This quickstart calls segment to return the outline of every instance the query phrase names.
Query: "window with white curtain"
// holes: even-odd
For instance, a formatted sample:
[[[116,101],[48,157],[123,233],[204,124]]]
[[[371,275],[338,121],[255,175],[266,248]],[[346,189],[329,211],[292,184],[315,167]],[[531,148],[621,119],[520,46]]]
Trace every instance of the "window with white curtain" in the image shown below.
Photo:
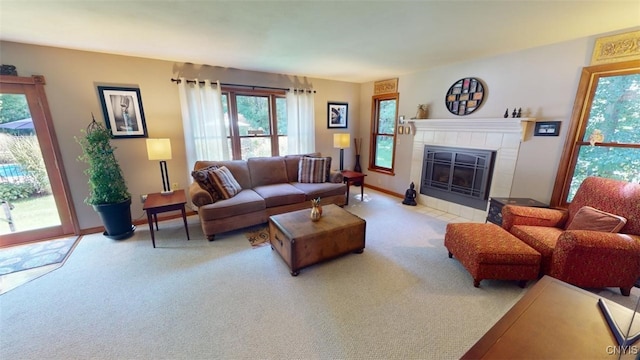
[[[200,160],[214,160],[247,159],[251,157],[258,157],[310,153],[315,151],[314,112],[314,91],[298,89],[276,89],[257,86],[248,88],[243,85],[226,85],[206,80],[180,78],[176,80],[180,97],[187,161],[191,165]]]
[[[284,91],[236,89],[222,86],[222,105],[228,139],[229,150],[233,159],[246,159],[252,157],[287,155],[287,105]]]

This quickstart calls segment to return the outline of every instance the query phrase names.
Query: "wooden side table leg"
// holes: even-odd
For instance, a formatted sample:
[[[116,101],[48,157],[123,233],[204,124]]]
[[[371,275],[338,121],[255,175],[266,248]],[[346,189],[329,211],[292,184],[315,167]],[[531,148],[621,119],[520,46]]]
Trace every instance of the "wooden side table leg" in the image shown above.
[[[184,206],[183,206],[181,210],[184,224],[187,236],[187,239],[190,240],[189,232],[187,222],[186,214]]]
[[[349,201],[350,193],[350,188],[351,184],[350,179],[346,179],[347,189],[346,197],[346,201],[345,205],[348,205]]]
[[[364,197],[364,190],[365,184],[364,177],[362,177],[361,182],[361,201],[363,201]]]
[[[147,215],[149,228],[151,236],[153,247],[153,248],[157,247],[155,245],[155,241],[153,225],[153,215],[148,211],[147,210]]]
[[[154,213],[153,215],[155,220],[156,230],[159,231],[158,224],[158,220],[157,213]]]

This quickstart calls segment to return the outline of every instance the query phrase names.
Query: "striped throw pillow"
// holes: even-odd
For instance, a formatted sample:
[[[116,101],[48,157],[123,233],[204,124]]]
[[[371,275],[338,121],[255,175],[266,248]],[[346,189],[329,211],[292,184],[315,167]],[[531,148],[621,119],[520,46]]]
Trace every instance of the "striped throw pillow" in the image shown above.
[[[235,179],[232,174],[226,166],[222,166],[209,173],[210,179],[215,185],[216,189],[223,198],[227,199],[231,198],[240,192],[242,189],[238,182]]]
[[[301,183],[320,183],[325,182],[327,177],[326,173],[327,165],[327,158],[302,157],[299,162],[298,175],[298,181]]]
[[[197,170],[193,170],[191,174],[194,180],[194,181],[198,183],[202,189],[206,190],[211,196],[214,202],[215,202],[221,199],[221,195],[220,195],[215,187],[215,184],[211,180],[210,173],[219,168],[219,167],[214,165]]]

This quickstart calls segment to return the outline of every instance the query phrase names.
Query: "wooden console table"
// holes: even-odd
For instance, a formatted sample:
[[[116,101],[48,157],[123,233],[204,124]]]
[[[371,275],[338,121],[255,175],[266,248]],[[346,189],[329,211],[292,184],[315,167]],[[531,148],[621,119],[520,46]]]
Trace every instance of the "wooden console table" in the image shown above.
[[[470,349],[463,355],[461,359],[517,359],[521,358],[538,359],[617,359],[621,351],[598,305],[599,296],[545,275]],[[615,320],[625,332],[628,327],[634,311],[606,299],[604,299]],[[640,341],[630,346],[622,357],[632,359],[640,352]],[[637,333],[640,328],[640,319],[635,319],[631,334]]]

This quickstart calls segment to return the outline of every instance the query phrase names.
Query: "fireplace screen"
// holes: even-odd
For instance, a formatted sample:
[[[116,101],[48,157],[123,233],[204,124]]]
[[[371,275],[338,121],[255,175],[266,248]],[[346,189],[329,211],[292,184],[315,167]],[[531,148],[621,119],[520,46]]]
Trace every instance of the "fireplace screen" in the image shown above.
[[[495,155],[496,151],[436,146],[425,146],[420,193],[429,196],[471,207],[484,210],[487,204]]]

